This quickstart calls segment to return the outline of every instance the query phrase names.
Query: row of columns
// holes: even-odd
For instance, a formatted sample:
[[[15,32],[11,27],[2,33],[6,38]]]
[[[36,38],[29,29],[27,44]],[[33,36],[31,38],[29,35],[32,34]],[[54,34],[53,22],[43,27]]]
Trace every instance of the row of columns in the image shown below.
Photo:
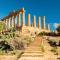
[[[42,23],[41,25],[41,17],[39,15],[38,20],[38,28],[40,29],[46,29],[50,30],[50,25],[48,24],[46,28],[46,25],[45,21],[46,17],[44,16],[43,15]],[[36,27],[36,16],[33,16],[33,21],[32,26],[35,27]],[[30,26],[30,12],[28,15],[28,26]],[[41,27],[42,24],[42,28]]]
[[[25,11],[23,7],[22,10],[23,11],[18,12],[15,16],[15,14],[12,16],[4,20],[6,24],[7,27],[10,28],[10,26],[16,28],[16,19],[15,21],[17,15],[18,20],[17,18],[17,25],[18,27],[23,26],[25,26]],[[42,20],[42,29],[46,29],[45,17],[45,15]],[[39,15],[38,20],[38,28],[41,29],[41,17]],[[33,16],[33,21],[32,26],[35,27],[36,27],[36,16]],[[31,25],[30,20],[31,20],[30,13],[28,15],[28,21],[27,25],[30,26],[31,26],[30,23]],[[48,23],[48,28],[47,29],[50,30],[50,25]],[[21,21],[21,13],[22,15],[22,24],[20,23]]]
[[[4,20],[6,25],[6,28],[9,29],[11,27],[15,27],[15,17],[14,16],[9,18]]]
[[[9,17],[9,16],[3,20],[5,22],[6,26],[6,30],[12,27],[12,28],[16,28],[16,24],[18,28],[19,27],[21,26],[20,22],[21,20],[20,14],[21,16],[22,14],[22,26],[26,25],[25,24],[25,20],[24,22],[25,18],[25,12],[23,7],[22,10],[16,14],[13,15]],[[16,22],[16,16],[17,18],[17,25]]]

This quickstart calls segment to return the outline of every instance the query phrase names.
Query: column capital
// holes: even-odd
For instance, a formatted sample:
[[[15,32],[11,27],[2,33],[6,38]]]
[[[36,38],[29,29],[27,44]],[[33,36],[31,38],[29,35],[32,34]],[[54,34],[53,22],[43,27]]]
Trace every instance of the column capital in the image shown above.
[[[24,6],[22,9],[22,13],[25,13]]]
[[[24,7],[22,9],[24,12]]]

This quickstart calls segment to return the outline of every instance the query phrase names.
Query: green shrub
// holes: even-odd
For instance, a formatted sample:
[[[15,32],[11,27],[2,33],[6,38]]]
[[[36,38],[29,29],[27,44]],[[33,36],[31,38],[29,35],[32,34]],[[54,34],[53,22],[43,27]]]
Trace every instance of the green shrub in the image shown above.
[[[34,38],[27,36],[25,36],[23,40],[23,43],[24,41],[27,45],[27,46],[34,41]]]
[[[0,34],[0,39],[2,39],[2,36]]]
[[[18,60],[22,55],[23,54],[25,53],[23,52],[21,52],[17,57]]]
[[[14,50],[10,53],[13,55],[17,54],[16,53],[16,51]]]
[[[40,47],[43,53],[44,51],[45,53],[44,45],[41,44]]]
[[[51,50],[51,52],[55,53],[54,54],[54,55],[58,55],[57,47],[53,47]]]
[[[56,52],[57,51],[57,47],[53,47],[51,50],[52,52]]]
[[[59,39],[59,44],[58,44],[60,47],[60,41]]]
[[[56,29],[59,34],[60,34],[60,23]]]
[[[4,55],[5,53],[6,52],[1,50],[3,49],[0,49],[0,55]]]
[[[37,35],[42,36],[46,35],[46,32],[41,32]]]
[[[13,50],[11,46],[9,45],[7,41],[0,41],[0,48],[3,52],[4,50],[6,54],[8,52],[6,51],[10,51]]]
[[[17,39],[13,39],[15,40],[11,40],[11,44],[13,48],[17,50],[21,50],[26,49],[24,47],[24,43],[21,41]]]

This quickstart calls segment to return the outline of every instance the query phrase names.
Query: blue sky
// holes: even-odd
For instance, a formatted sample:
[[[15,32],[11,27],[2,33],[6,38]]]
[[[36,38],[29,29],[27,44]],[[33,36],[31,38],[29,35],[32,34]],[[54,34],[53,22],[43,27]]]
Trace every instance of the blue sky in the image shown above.
[[[25,10],[26,14],[27,15],[30,11],[31,15],[31,16],[35,15],[36,15],[37,19],[38,17],[39,16],[46,16],[46,23],[51,23],[51,30],[52,29],[56,29],[52,27],[53,24],[54,26],[54,22],[56,25],[56,23],[60,23],[60,0],[0,0],[0,19],[3,18],[3,17],[8,15],[9,13],[10,12],[15,10],[15,11],[20,9],[20,8],[24,7],[26,11]],[[37,20],[37,21],[38,21],[39,20]],[[31,17],[31,18],[32,18],[32,17]]]

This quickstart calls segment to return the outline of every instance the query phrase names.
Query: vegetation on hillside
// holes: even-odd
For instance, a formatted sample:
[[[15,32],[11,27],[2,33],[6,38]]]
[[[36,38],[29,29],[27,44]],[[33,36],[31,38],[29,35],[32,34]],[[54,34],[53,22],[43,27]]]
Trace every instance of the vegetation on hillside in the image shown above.
[[[56,30],[57,30],[57,31],[60,35],[60,24],[59,24]]]
[[[10,28],[9,31],[4,34],[1,34],[0,37],[0,54],[6,53],[10,53],[10,52],[13,54],[17,53],[16,52],[16,50],[21,50],[19,51],[23,50],[32,42],[34,41],[34,37],[33,39],[30,35],[30,37],[28,36],[23,36],[21,35],[20,37],[20,34],[16,34],[15,29]],[[14,52],[11,52],[12,50]],[[20,52],[20,53],[21,53],[22,52]]]
[[[4,30],[5,26],[6,25],[2,22],[0,22],[0,33]]]
[[[50,39],[48,39],[48,43],[50,44],[51,48],[51,52],[55,53],[54,54],[54,55],[58,55],[59,54],[58,51],[58,47],[60,47],[60,40]]]
[[[47,34],[46,32],[41,32],[37,35],[39,36],[43,36]]]

